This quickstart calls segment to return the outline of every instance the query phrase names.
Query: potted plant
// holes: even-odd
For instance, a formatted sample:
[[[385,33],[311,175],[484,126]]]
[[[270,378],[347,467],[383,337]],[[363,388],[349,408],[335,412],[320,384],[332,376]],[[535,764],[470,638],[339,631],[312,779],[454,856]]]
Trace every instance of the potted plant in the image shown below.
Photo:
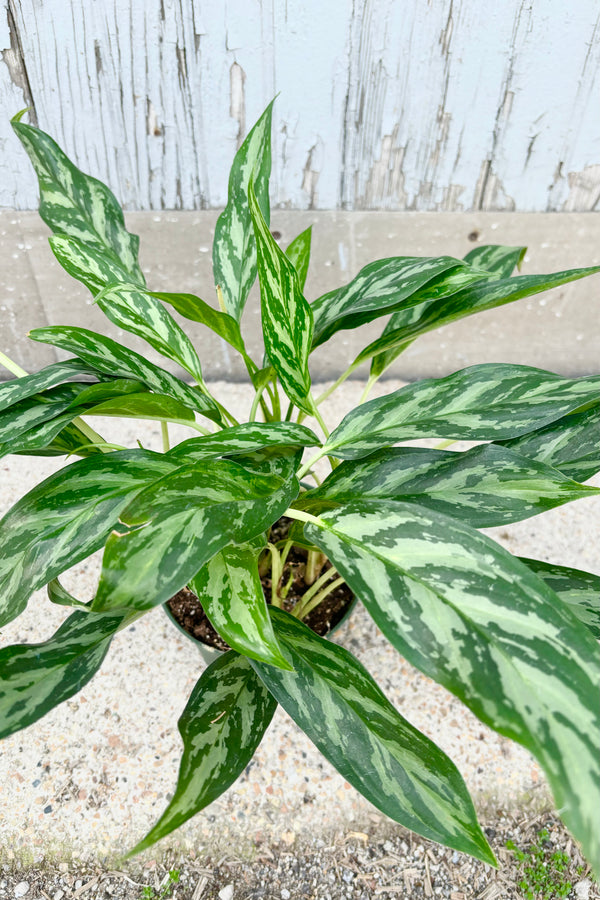
[[[380,810],[417,833],[495,864],[462,778],[448,757],[395,710],[362,665],[350,653],[315,633],[303,619],[338,589],[345,599],[357,595],[388,640],[415,666],[453,692],[485,723],[528,748],[544,768],[563,819],[598,870],[598,647],[598,577],[553,564],[515,557],[477,529],[527,518],[559,504],[599,492],[580,483],[600,469],[600,375],[572,379],[522,365],[475,365],[441,378],[428,378],[369,401],[369,390],[401,352],[420,335],[447,323],[597,272],[597,267],[540,275],[512,275],[525,253],[522,247],[479,246],[462,259],[393,257],[366,265],[351,282],[308,303],[303,294],[310,249],[310,229],[282,251],[268,230],[271,104],[243,142],[231,169],[228,203],[217,223],[212,254],[219,309],[190,294],[152,292],[137,262],[138,239],[126,231],[122,212],[107,187],[76,169],[49,136],[15,117],[14,126],[39,176],[42,216],[54,233],[49,244],[62,266],[91,289],[96,303],[111,321],[181,366],[192,381],[183,380],[105,335],[69,325],[34,329],[30,338],[68,351],[72,357],[28,376],[2,357],[17,377],[0,387],[0,427],[3,453],[80,456],[29,492],[5,515],[0,532],[0,625],[18,617],[33,590],[46,586],[50,600],[74,609],[52,638],[39,645],[7,646],[0,651],[0,735],[23,728],[80,689],[98,669],[114,634],[153,607],[189,590],[199,597],[206,617],[228,649],[204,670],[178,723],[185,747],[176,791],[162,817],[131,854],[165,836],[223,792],[245,769],[279,702],[335,767]],[[241,354],[256,394],[247,422],[238,422],[206,385],[196,349],[168,310],[210,328]],[[309,369],[310,352],[342,329],[355,329],[382,316],[387,324],[330,389],[315,397]],[[110,446],[89,424],[96,414],[160,420],[165,452]],[[331,431],[322,418],[321,403],[361,362],[371,361],[362,401]],[[68,593],[58,580],[62,572],[104,546],[103,565],[94,599],[87,604]],[[262,361],[249,357],[239,325],[244,304],[258,274],[265,352]],[[172,447],[169,442],[170,422],[185,423],[192,436]],[[437,450],[401,444],[421,437],[445,441]],[[458,438],[476,443],[469,451],[445,449]],[[316,474],[319,461],[330,468],[325,478]]]

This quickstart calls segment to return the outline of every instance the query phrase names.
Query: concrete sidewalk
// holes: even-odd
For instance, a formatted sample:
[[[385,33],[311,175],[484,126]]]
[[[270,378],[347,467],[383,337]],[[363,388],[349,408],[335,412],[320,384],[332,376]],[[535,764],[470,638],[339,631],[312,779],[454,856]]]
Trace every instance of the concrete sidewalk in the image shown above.
[[[175,723],[203,667],[196,649],[168,621],[162,610],[154,610],[116,638],[103,667],[83,690],[32,726],[3,742],[0,758],[0,845],[19,857],[54,851],[67,856],[102,858],[132,846],[159,817],[173,791],[182,747]],[[214,854],[233,845],[239,854],[258,837],[267,843],[288,842],[345,827],[360,831],[384,818],[338,775],[283,712],[279,710],[249,769],[228,792],[173,836],[173,844],[204,849]],[[360,659],[401,712],[442,747],[458,765],[480,809],[495,805],[512,808],[546,797],[546,787],[538,766],[523,749],[486,728],[446,691],[415,671],[391,649],[361,608],[337,639]],[[600,501],[595,497],[495,531],[493,536],[513,553],[550,560],[600,573]],[[23,616],[2,630],[0,645],[47,639],[69,612],[52,605],[39,591]],[[2,513],[44,476],[61,467],[61,461],[9,456],[1,461]],[[96,427],[109,438],[133,447],[138,436],[145,446],[160,447],[159,425],[145,422],[129,428],[107,420]],[[77,565],[63,581],[83,600],[93,596],[98,558]],[[236,415],[242,415],[249,402],[247,390],[223,382],[213,387]],[[337,419],[356,402],[362,386],[350,383],[339,393],[337,403],[323,413],[331,420]],[[400,385],[386,384],[385,392]]]

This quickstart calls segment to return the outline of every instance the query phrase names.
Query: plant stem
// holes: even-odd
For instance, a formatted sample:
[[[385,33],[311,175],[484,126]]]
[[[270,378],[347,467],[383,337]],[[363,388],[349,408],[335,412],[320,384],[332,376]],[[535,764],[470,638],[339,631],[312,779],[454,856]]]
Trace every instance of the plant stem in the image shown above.
[[[323,590],[319,593],[313,596],[312,600],[306,604],[302,603],[302,608],[298,617],[300,618],[304,618],[326,598],[331,593],[343,584],[345,583],[344,578],[340,576]],[[327,574],[332,570],[328,570]]]
[[[103,446],[108,447],[108,443],[90,426],[80,417],[74,418],[71,424],[78,428],[79,431],[92,443],[99,446],[101,450]],[[102,450],[104,452],[111,452],[108,450]]]
[[[24,370],[1,351],[0,352],[0,364],[10,371],[13,374],[17,377],[23,377],[28,375],[29,373]]]
[[[269,542],[267,548],[271,555],[271,605],[281,608],[281,602],[277,591],[280,578],[281,578],[283,567],[281,563],[281,558],[276,546]]]
[[[378,380],[379,376],[375,376],[371,375],[368,380],[359,400],[358,405],[360,405],[366,401],[369,394],[372,388]]]
[[[322,451],[318,451],[314,456],[310,458],[308,462],[303,465],[297,472],[297,478],[300,479],[311,469],[312,465],[320,459],[325,455]]]
[[[168,423],[165,421],[161,421],[161,432],[163,448],[163,452],[166,453],[170,450],[170,445],[168,427]]]
[[[318,397],[316,399],[316,405],[319,405],[333,393],[355,370],[361,364],[355,360],[331,386]]]
[[[322,519],[303,510],[301,510],[291,507],[289,507],[283,514],[283,516],[305,522],[313,524],[324,529],[325,525]]]
[[[311,393],[309,393],[309,400],[312,406],[313,414],[320,426],[326,438],[329,438],[330,432],[319,411],[316,403]]]

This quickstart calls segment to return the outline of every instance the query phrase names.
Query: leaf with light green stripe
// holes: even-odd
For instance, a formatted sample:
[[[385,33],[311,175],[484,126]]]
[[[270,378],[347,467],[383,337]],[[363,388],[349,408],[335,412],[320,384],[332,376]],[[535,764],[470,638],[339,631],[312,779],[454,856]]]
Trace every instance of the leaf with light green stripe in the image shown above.
[[[246,352],[238,321],[228,314],[214,309],[200,298],[192,294],[157,292],[152,292],[151,296],[170,304],[179,314],[188,319],[205,325],[245,357]]]
[[[258,570],[258,554],[263,545],[263,540],[257,540],[257,547],[250,544],[235,545],[229,544],[213,557],[189,582],[189,587],[197,595],[208,618],[215,629],[231,648],[249,657],[260,660],[267,664],[289,669],[290,665],[283,656],[273,629]]]
[[[353,328],[395,311],[400,307],[409,307],[413,305],[413,295],[430,284],[434,297],[440,289],[443,297],[444,280],[439,277],[453,274],[461,278],[460,285],[486,277],[486,271],[478,270],[474,273],[468,264],[449,256],[435,257],[395,257],[378,260],[365,266],[351,282],[316,299],[312,304],[314,319],[314,331],[313,348],[323,343],[339,330]],[[457,290],[456,282],[452,281],[453,289]]]
[[[130,283],[131,277],[126,267],[121,265],[120,261],[100,247],[65,235],[60,234],[52,236],[49,240],[50,246],[56,258],[62,267],[71,276],[84,284],[95,296],[109,284],[121,282]]]
[[[64,412],[70,406],[72,402],[85,387],[79,384],[72,383],[66,383],[50,389],[16,403],[7,409],[0,413],[0,442],[7,445],[19,439],[23,435]]]
[[[213,245],[213,269],[215,282],[222,292],[226,312],[239,323],[250,290],[256,278],[257,270],[256,244],[247,198],[249,182],[254,181],[257,200],[264,219],[268,224],[270,218],[269,197],[269,179],[271,168],[271,139],[272,101],[249,133],[236,155],[230,172],[227,205],[217,220]]]
[[[245,454],[237,454],[233,456],[234,461],[251,472],[267,475],[278,475],[286,480],[294,476],[300,467],[304,448],[285,446],[283,447],[268,447]]]
[[[70,236],[96,245],[128,271],[128,280],[143,285],[144,278],[137,260],[139,238],[126,230],[122,211],[116,199],[108,187],[96,179],[81,172],[68,158],[52,138],[37,128],[19,121],[24,111],[12,119],[13,128],[28,154],[38,177],[40,192],[40,215],[54,233]]]
[[[143,392],[130,394],[122,397],[107,400],[97,405],[79,411],[81,415],[90,416],[102,416],[132,418],[170,422],[185,424],[195,423],[194,413],[187,407],[172,397],[164,395]]]
[[[502,442],[503,445],[525,456],[538,460],[554,467],[570,477],[583,482],[600,471],[600,403],[582,411],[569,414],[546,426],[529,434]]]
[[[301,504],[312,511],[319,511],[319,503],[336,504],[364,498],[413,502],[457,518],[475,528],[481,528],[516,522],[577,499],[600,494],[600,489],[578,484],[550,467],[493,444],[484,444],[461,453],[411,447],[394,448],[378,451],[364,459],[344,462],[331,472],[320,486],[302,495]]]
[[[517,247],[498,245],[481,245],[468,252],[464,257],[465,262],[487,270],[499,278],[509,278],[513,273],[515,267],[520,268],[528,247]]]
[[[316,635],[305,625],[287,613],[273,608],[272,613],[276,634],[294,671],[289,672],[256,662],[251,663],[275,698],[343,777],[386,815],[421,835],[495,865],[494,856],[478,824],[472,802],[460,774],[452,762],[439,748],[398,713],[362,665],[346,650]]]
[[[515,301],[588,276],[600,272],[600,266],[562,271],[548,275],[528,275],[497,279],[492,278],[478,282],[450,296],[433,300],[424,298],[420,305],[399,312],[384,334],[359,354],[356,360],[365,360],[384,351],[388,353],[430,331],[470,315],[504,305]]]
[[[79,691],[99,669],[105,657],[114,634],[122,625],[125,615],[100,616],[78,611],[68,618],[48,641],[36,644],[12,645],[0,649],[0,738],[6,737],[28,726]]]
[[[129,531],[113,532],[107,541],[99,586],[93,608],[102,611],[124,607],[142,610],[164,603],[189,582],[199,569],[228,544],[245,542],[262,533],[280,517],[299,492],[298,480],[251,473],[232,461],[211,459],[180,468],[175,472],[153,483],[150,490],[140,492],[135,499],[120,515],[120,521]]]
[[[384,635],[408,661],[456,695],[487,725],[525,746],[543,766],[566,825],[581,844],[592,865],[600,863],[597,835],[600,831],[600,805],[596,802],[600,785],[598,678],[600,670],[600,655],[597,642],[559,597],[525,565],[487,537],[457,520],[414,504],[363,500],[321,515],[320,524],[305,525],[306,536],[322,549],[365,606]]]
[[[314,433],[305,426],[286,422],[274,423],[245,423],[221,430],[215,434],[183,441],[169,451],[169,458],[183,461],[244,454],[267,447],[278,447],[289,446],[300,447],[320,445],[320,441]]]
[[[18,501],[0,522],[3,541],[0,559],[0,626],[16,618],[25,607],[30,594],[101,547],[117,522],[120,514],[135,494],[174,468],[174,464],[160,454],[138,449],[93,456],[69,465],[43,481]]]
[[[51,388],[59,386],[69,379],[81,375],[96,375],[97,370],[92,366],[77,359],[52,364],[35,373],[10,380],[0,384],[0,412],[19,402]]]
[[[176,829],[222,794],[241,774],[252,758],[273,716],[277,705],[250,665],[248,660],[231,650],[217,659],[203,672],[192,693],[178,724],[184,747],[176,788],[168,807],[151,830],[127,855],[127,858],[144,850]]]
[[[312,226],[310,226],[294,238],[285,251],[286,255],[293,265],[297,273],[300,290],[304,290],[309,267],[311,247],[312,230]]]
[[[61,455],[71,452],[90,440],[81,431],[73,432],[73,441],[66,448],[62,442],[57,443],[57,454],[45,452],[78,414],[70,409],[66,412],[55,416],[38,424],[30,430],[23,432],[17,437],[13,437],[9,440],[0,444],[0,458],[14,454],[27,454],[39,451],[36,455]],[[79,434],[77,439],[75,433]]]
[[[301,409],[310,414],[313,408],[308,401],[311,383],[308,367],[308,358],[312,337],[312,311],[300,288],[296,271],[293,265],[274,240],[262,215],[254,191],[253,184],[249,183],[248,200],[256,239],[261,300],[262,329],[266,353],[279,378],[288,397]]]
[[[113,324],[145,340],[162,355],[178,363],[199,383],[203,383],[200,360],[189,338],[161,303],[147,291],[128,285],[109,285],[96,297],[95,302]]]
[[[91,605],[91,601],[86,602],[78,600],[68,591],[64,587],[58,579],[54,579],[47,584],[47,592],[49,600],[56,605],[67,606],[73,608],[83,609],[89,612]]]
[[[376,341],[358,355],[355,362],[363,361],[372,356],[371,376],[379,377],[389,366],[409,345],[411,341],[401,343],[395,342],[388,348],[388,335],[394,333],[400,325],[417,318],[424,303],[433,303],[443,297],[451,296],[476,281],[492,277],[485,269],[468,267],[463,266],[445,271],[416,291],[400,304],[400,309],[391,316],[383,331],[379,341],[385,349],[383,353],[376,350],[380,343]]]
[[[198,411],[208,418],[220,422],[220,415],[213,400],[198,389],[185,383],[164,369],[152,363],[136,352],[103,335],[82,328],[66,326],[53,326],[31,330],[29,337],[37,341],[50,344],[75,353],[102,373],[143,381],[151,390],[172,396],[188,407]]]
[[[596,638],[600,638],[600,575],[591,573],[538,560],[520,557],[520,560],[550,587],[571,610]]]
[[[467,368],[438,379],[426,379],[409,385],[378,399],[369,401],[352,410],[332,433],[324,446],[324,453],[347,459],[355,459],[400,441],[420,437],[433,437],[478,440],[508,439],[531,432],[600,397],[600,375],[571,379],[526,366],[503,364],[484,364]]]

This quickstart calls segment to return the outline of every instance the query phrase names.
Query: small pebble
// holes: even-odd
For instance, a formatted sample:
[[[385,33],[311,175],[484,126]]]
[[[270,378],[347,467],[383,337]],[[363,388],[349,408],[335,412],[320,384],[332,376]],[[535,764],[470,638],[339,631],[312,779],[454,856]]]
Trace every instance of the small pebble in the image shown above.
[[[281,890],[281,896],[282,900],[290,900],[291,894],[289,890],[285,888]]]
[[[29,883],[24,881],[17,884],[14,889],[14,897],[19,898],[25,896],[28,892],[30,887]]]
[[[575,897],[579,900],[589,900],[589,894],[591,885],[591,881],[587,878],[582,880],[575,884],[574,889]]]
[[[61,900],[64,896],[64,891],[63,891],[59,889],[53,896],[53,900]]]
[[[234,893],[234,884],[230,883],[223,888],[218,892],[218,897],[222,900],[232,900]]]

